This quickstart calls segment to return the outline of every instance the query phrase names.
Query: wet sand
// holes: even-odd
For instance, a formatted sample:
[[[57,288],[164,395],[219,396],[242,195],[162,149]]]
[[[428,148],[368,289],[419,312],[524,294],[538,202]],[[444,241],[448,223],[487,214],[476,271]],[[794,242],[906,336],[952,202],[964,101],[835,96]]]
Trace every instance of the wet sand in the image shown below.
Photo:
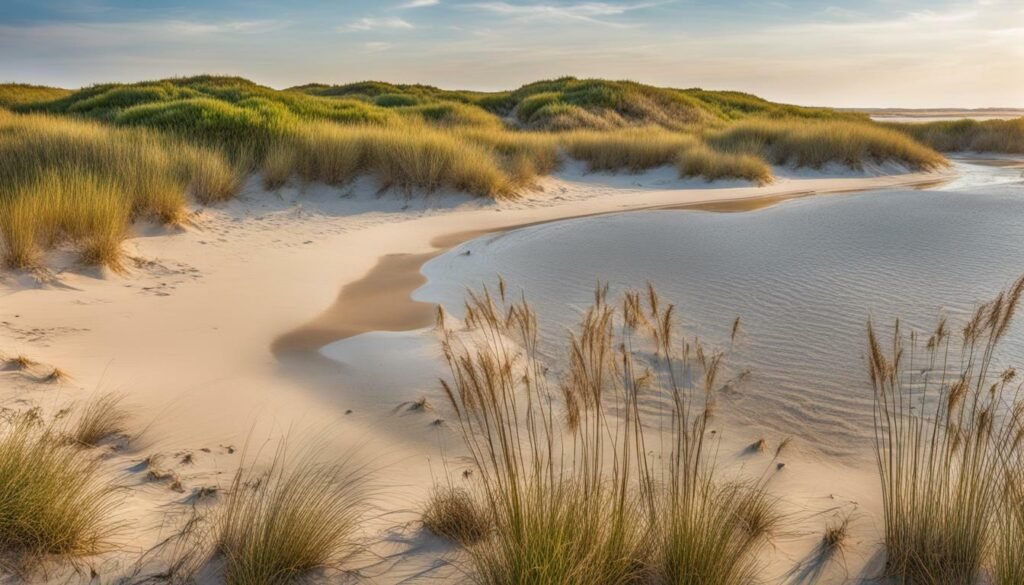
[[[330,343],[374,331],[407,331],[429,326],[436,318],[437,305],[412,299],[413,292],[427,281],[420,271],[426,262],[467,241],[487,235],[559,221],[619,213],[624,211],[602,211],[591,213],[571,214],[551,219],[502,225],[489,228],[454,232],[435,237],[429,243],[435,249],[427,253],[391,254],[380,257],[374,267],[361,278],[344,286],[333,304],[314,319],[274,340],[272,350],[278,355],[311,354]],[[837,187],[832,189],[798,190],[746,197],[677,204],[640,206],[625,212],[652,210],[683,210],[728,213],[744,212],[767,208],[790,200],[819,195],[836,195],[865,191],[867,187],[845,188]],[[899,184],[905,188],[923,189],[946,183],[949,178],[925,178]]]

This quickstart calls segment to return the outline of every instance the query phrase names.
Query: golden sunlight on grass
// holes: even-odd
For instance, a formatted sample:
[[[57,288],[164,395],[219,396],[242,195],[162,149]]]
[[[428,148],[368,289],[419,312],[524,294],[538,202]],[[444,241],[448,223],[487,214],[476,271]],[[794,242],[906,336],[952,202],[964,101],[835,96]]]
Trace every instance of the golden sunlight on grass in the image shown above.
[[[654,291],[626,293],[620,309],[608,303],[602,287],[569,342],[569,363],[557,386],[551,384],[538,340],[536,315],[525,301],[508,301],[503,281],[496,297],[486,290],[469,295],[463,333],[447,327],[443,313],[438,317],[451,376],[443,385],[480,483],[479,504],[492,514],[490,535],[467,549],[469,578],[476,583],[622,584],[639,582],[745,584],[757,573],[757,553],[784,521],[762,479],[724,479],[712,463],[714,449],[706,431],[714,409],[725,356],[695,342],[679,343],[674,306],[660,301]],[[697,368],[696,387],[685,381],[684,363]],[[660,411],[653,414],[639,399],[657,399]],[[647,451],[655,445],[666,445],[664,453]]]
[[[21,415],[0,422],[0,555],[14,555],[6,560],[21,566],[39,561],[48,556],[78,557],[95,553],[107,548],[116,526],[110,519],[116,507],[115,488],[103,475],[100,462],[88,452],[76,448],[64,440],[61,433],[30,416]]]
[[[217,524],[217,546],[225,561],[225,580],[230,585],[274,585],[292,582],[314,569],[336,565],[356,549],[360,521],[366,510],[365,473],[348,463],[319,462],[312,450],[291,458],[283,445],[277,452],[268,469],[262,472],[240,468],[233,481]]]
[[[885,351],[876,328],[868,323],[870,375],[875,390],[876,452],[884,502],[886,566],[889,573],[906,581],[931,585],[976,583],[994,547],[997,578],[1011,579],[1022,560],[1017,520],[1020,500],[1013,497],[1024,427],[1024,403],[1021,399],[1014,369],[991,372],[994,352],[1010,325],[1024,289],[1024,276],[993,300],[980,306],[958,336],[942,319],[928,339],[922,341],[912,334],[908,342],[896,322],[891,350]]]

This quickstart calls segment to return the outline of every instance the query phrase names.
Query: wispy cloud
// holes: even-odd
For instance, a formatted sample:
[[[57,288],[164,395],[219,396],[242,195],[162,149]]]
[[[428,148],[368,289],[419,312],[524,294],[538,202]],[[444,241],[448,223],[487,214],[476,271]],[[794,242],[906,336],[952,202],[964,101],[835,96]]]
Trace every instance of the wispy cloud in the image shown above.
[[[470,8],[487,11],[505,16],[518,18],[524,20],[574,20],[616,26],[620,24],[607,20],[608,17],[620,16],[631,11],[652,7],[657,3],[627,4],[616,4],[604,2],[580,2],[572,4],[563,4],[543,3],[522,5],[505,2],[481,2],[467,5]]]
[[[174,20],[161,23],[167,30],[183,34],[198,35],[209,34],[262,32],[282,27],[283,23],[277,21],[261,20],[209,22],[202,22]]]
[[[363,17],[339,28],[342,31],[368,31],[384,29],[399,30],[403,29],[407,30],[415,28],[413,24],[401,18],[393,17],[383,18]]]
[[[388,50],[394,47],[396,44],[388,42],[373,41],[363,44],[367,51],[374,52],[379,52]]]
[[[172,19],[164,20],[113,22],[83,22],[49,23],[16,26],[0,25],[0,47],[4,40],[32,39],[36,42],[63,43],[71,47],[119,46],[158,41],[173,41],[185,38],[217,38],[222,40],[228,37],[266,32],[287,26],[287,22],[273,20],[197,21]]]
[[[440,0],[411,0],[399,6],[399,8],[404,9],[420,8],[425,7],[436,6],[441,4]]]

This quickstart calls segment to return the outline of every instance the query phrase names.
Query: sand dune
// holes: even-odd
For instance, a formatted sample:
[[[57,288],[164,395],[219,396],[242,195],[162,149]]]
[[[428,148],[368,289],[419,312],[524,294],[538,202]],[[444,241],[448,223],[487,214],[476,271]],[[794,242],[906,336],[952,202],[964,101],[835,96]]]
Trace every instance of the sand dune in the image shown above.
[[[276,193],[264,192],[254,178],[238,200],[192,212],[190,227],[179,232],[142,227],[126,246],[132,262],[129,275],[98,274],[67,264],[48,275],[5,275],[0,283],[0,348],[64,369],[74,377],[61,385],[41,384],[24,372],[0,371],[5,404],[37,405],[52,413],[101,389],[125,392],[143,436],[131,449],[110,454],[111,468],[131,488],[120,511],[132,523],[121,536],[125,549],[103,560],[105,574],[119,574],[167,531],[168,518],[187,509],[190,491],[206,486],[225,486],[239,463],[241,445],[264,445],[295,428],[319,429],[318,437],[337,453],[356,451],[377,473],[380,513],[365,528],[377,555],[401,554],[385,561],[371,554],[351,562],[378,583],[391,583],[427,571],[452,549],[421,534],[412,522],[432,477],[443,472],[441,452],[455,452],[456,438],[432,422],[444,414],[396,411],[398,405],[424,397],[442,405],[435,386],[440,364],[430,329],[434,307],[411,300],[410,293],[424,281],[418,270],[427,259],[475,235],[564,218],[641,209],[693,206],[713,210],[750,208],[794,197],[926,184],[951,178],[949,174],[919,173],[873,176],[851,174],[785,176],[769,187],[680,181],[657,171],[643,175],[587,175],[574,167],[543,182],[543,192],[512,202],[486,202],[448,193],[417,199],[375,195],[371,186],[360,183],[347,189],[287,187]],[[872,475],[811,459],[778,481],[794,510],[825,510],[857,500],[859,511],[878,507]],[[152,453],[163,453],[181,478],[185,494],[148,480],[137,464]],[[819,536],[801,533],[779,545],[770,569],[777,575],[789,571]],[[754,437],[735,436],[723,453],[737,452]],[[869,554],[850,562],[863,567]]]

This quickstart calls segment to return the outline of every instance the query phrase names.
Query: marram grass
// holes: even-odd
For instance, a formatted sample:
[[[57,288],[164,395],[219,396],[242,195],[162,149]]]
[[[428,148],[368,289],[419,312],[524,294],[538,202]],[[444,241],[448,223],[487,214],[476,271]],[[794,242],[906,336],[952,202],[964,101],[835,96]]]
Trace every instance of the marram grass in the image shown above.
[[[43,262],[53,248],[73,248],[84,262],[123,268],[120,241],[129,236],[133,222],[147,220],[168,224],[184,223],[189,198],[203,204],[218,204],[236,196],[250,173],[260,172],[265,188],[277,188],[292,180],[344,185],[360,177],[372,177],[379,187],[408,194],[452,191],[499,199],[515,197],[536,185],[538,177],[554,172],[567,157],[584,161],[591,170],[635,172],[662,166],[676,166],[681,177],[747,180],[761,185],[771,181],[769,163],[816,167],[834,163],[856,168],[893,162],[921,170],[945,165],[943,157],[906,134],[853,115],[775,104],[739,93],[659,89],[632,83],[566,78],[530,84],[514,92],[486,94],[374,83],[335,87],[312,86],[281,92],[236,78],[197,77],[127,85],[96,86],[75,92],[29,92],[22,86],[3,86],[13,95],[28,96],[14,105],[19,114],[0,108],[0,252],[7,267],[30,268]],[[1013,125],[969,130],[973,138],[955,141],[966,147],[1012,148]]]
[[[264,473],[242,468],[236,474],[218,518],[216,542],[218,550],[224,558],[224,580],[229,585],[281,585],[296,581],[316,569],[335,566],[356,550],[361,520],[366,510],[365,473],[346,462],[322,462],[315,457],[317,452],[309,450],[290,458],[283,443]]]
[[[981,305],[960,331],[952,330],[943,319],[927,339],[902,333],[898,321],[892,332],[891,349],[885,350],[876,327],[868,325],[868,355],[875,396],[876,454],[883,496],[886,572],[906,583],[925,585],[975,585],[992,559],[996,584],[1012,583],[1024,559],[1020,536],[1020,450],[1024,429],[1024,406],[1015,369],[993,370],[993,355],[1010,326],[1024,290],[1024,276],[992,300]]]
[[[764,120],[750,119],[727,125],[720,130],[708,132],[707,139],[709,144],[718,150],[759,155],[772,164],[819,168],[831,163],[858,169],[871,164],[898,163],[914,169],[929,170],[947,165],[944,157],[930,148],[899,132],[873,123],[835,120]]]
[[[744,585],[754,582],[758,567],[757,553],[782,522],[763,479],[729,481],[714,468],[712,439],[708,439],[724,357],[694,341],[685,344],[676,332],[675,307],[661,302],[654,290],[627,292],[620,307],[608,304],[602,287],[568,342],[568,364],[563,372],[549,373],[538,336],[536,315],[525,301],[509,301],[504,283],[499,281],[498,293],[471,293],[466,305],[465,332],[450,328],[443,313],[439,314],[443,348],[451,373],[443,384],[453,416],[474,465],[475,499],[491,515],[489,535],[467,548],[466,572],[472,582],[488,585],[516,583],[545,585],[659,583],[687,585]],[[661,404],[660,412],[648,411],[650,400]]]
[[[0,245],[5,265],[17,268],[30,267],[40,262],[46,251],[61,244],[75,248],[84,262],[122,268],[121,243],[128,234],[132,222],[143,218],[173,224],[182,221],[186,200],[185,194],[190,188],[200,200],[223,200],[237,193],[237,177],[218,152],[179,142],[145,130],[114,129],[100,124],[53,117],[33,115],[0,118]]]
[[[115,487],[105,476],[101,463],[92,453],[80,449],[66,441],[59,430],[47,426],[33,417],[19,416],[0,421],[0,548],[1,564],[22,568],[49,557],[71,558],[94,554],[108,549],[117,526],[113,519],[118,500]]]

